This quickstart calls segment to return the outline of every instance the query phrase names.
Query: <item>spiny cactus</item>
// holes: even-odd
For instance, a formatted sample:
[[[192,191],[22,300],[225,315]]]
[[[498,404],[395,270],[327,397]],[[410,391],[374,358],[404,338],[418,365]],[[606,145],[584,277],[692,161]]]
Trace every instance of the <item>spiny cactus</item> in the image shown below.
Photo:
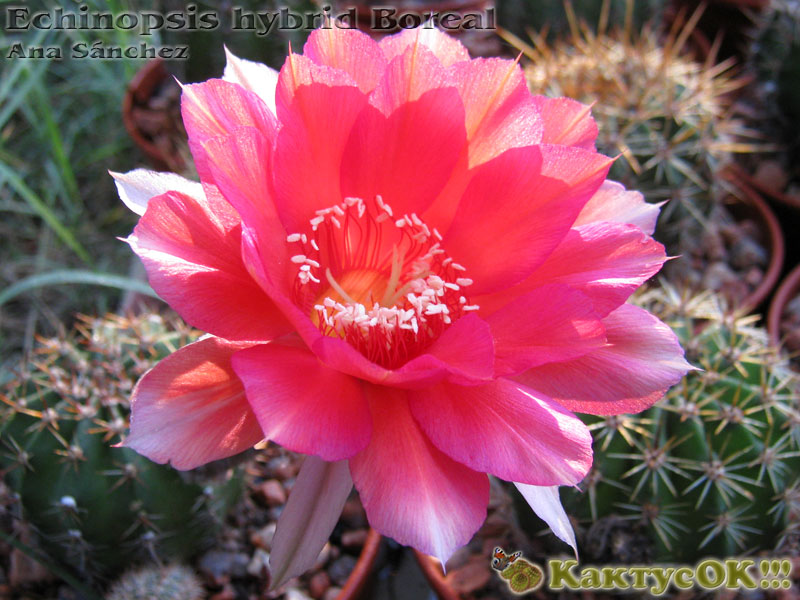
[[[171,565],[166,567],[150,566],[131,571],[122,576],[112,587],[106,595],[106,600],[201,600],[204,596],[204,590],[198,577],[190,568],[180,565]]]
[[[594,467],[581,486],[586,494],[569,494],[565,500],[572,514],[588,522],[628,522],[630,535],[646,527],[654,559],[690,561],[710,555],[729,556],[760,550],[784,549],[798,541],[800,514],[800,414],[796,405],[800,396],[800,379],[768,343],[766,332],[755,324],[757,316],[740,317],[725,311],[718,297],[708,293],[692,297],[683,296],[670,287],[648,291],[638,301],[670,324],[677,333],[691,363],[697,366],[656,405],[642,414],[584,418],[594,433]],[[612,560],[622,553],[608,547],[628,538],[619,536],[605,545]]]
[[[635,34],[629,29],[593,32],[586,24],[573,23],[572,36],[549,44],[540,33],[531,32],[532,45],[512,36],[507,38],[532,60],[524,70],[531,91],[553,97],[566,96],[591,105],[599,130],[597,150],[610,156],[622,155],[613,165],[609,177],[643,193],[650,202],[670,200],[662,211],[657,238],[667,244],[669,252],[682,253],[712,221],[710,217],[712,208],[727,192],[717,174],[722,166],[732,161],[733,152],[752,152],[764,146],[754,142],[754,135],[734,116],[728,99],[730,92],[744,85],[745,79],[733,77],[731,60],[715,65],[701,65],[680,53],[699,13],[663,43],[648,24]]]
[[[160,359],[197,336],[185,326],[153,314],[128,319],[112,315],[101,319],[82,317],[74,333],[51,339],[40,339],[34,358],[6,385],[0,399],[0,474],[20,499],[23,519],[35,528],[41,549],[84,579],[98,579],[118,572],[137,559],[184,557],[210,543],[225,509],[239,493],[241,479],[229,473],[220,481],[203,485],[168,467],[152,463],[130,449],[113,447],[127,428],[130,394],[136,379]]]

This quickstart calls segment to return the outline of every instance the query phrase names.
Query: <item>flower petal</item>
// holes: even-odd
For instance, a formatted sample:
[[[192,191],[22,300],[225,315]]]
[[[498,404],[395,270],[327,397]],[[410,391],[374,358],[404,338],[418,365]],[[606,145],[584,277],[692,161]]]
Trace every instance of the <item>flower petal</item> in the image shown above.
[[[304,347],[286,346],[278,343],[250,347],[233,357],[233,368],[244,384],[250,404],[260,424],[266,438],[296,452],[320,456],[324,460],[333,461],[348,458],[365,448],[369,440],[371,426],[367,403],[357,380],[323,365]]]
[[[428,47],[420,44],[410,46],[401,54],[392,59],[387,66],[379,83],[370,96],[370,104],[387,116],[407,103],[417,100],[426,92],[456,85],[449,73]]]
[[[281,123],[281,129],[276,141],[274,160],[270,170],[274,181],[275,202],[284,225],[289,233],[306,231],[317,210],[340,204],[343,198],[340,188],[340,172],[344,150],[351,133],[353,124],[367,101],[367,97],[345,72],[319,65],[302,56],[291,55],[281,72],[278,89],[278,111]]]
[[[408,389],[416,389],[434,384],[443,380],[470,385],[489,380],[493,374],[493,343],[491,331],[486,323],[474,314],[463,317],[450,326],[425,352],[395,370],[385,368],[369,360],[342,339],[320,336],[312,345],[312,349],[322,362],[336,370],[376,384]]]
[[[575,222],[575,227],[596,222],[613,222],[634,224],[648,234],[653,234],[660,211],[661,204],[652,204],[645,201],[643,195],[636,191],[628,191],[619,183],[607,180],[601,186],[584,207]]]
[[[244,389],[230,366],[231,356],[248,345],[229,342],[218,338],[207,337],[184,347],[164,359],[144,375],[135,387],[132,395],[131,432],[123,444],[158,463],[170,463],[174,468],[184,470],[239,453],[259,442],[264,436],[244,396]]]
[[[189,180],[174,173],[165,173],[141,169],[136,169],[125,173],[108,172],[114,179],[120,199],[130,210],[139,215],[144,215],[149,199],[171,190],[177,191],[198,201],[202,201],[204,197],[203,187],[200,183]]]
[[[541,145],[510,149],[494,159],[476,168],[474,177],[463,195],[456,217],[444,237],[443,246],[456,261],[464,266],[474,283],[469,290],[474,295],[500,290],[523,280],[548,257],[563,239],[583,206],[604,180],[611,160],[596,153],[574,148]]]
[[[675,335],[669,327],[641,308],[625,304],[608,315],[603,322],[606,328],[607,342],[604,347],[571,361],[549,364],[534,368],[514,379],[550,395],[570,410],[597,415],[611,415],[640,412],[659,400],[670,387],[678,382],[691,367],[684,359],[683,351]]]
[[[327,462],[315,456],[308,456],[304,460],[285,507],[280,516],[272,543],[270,557],[271,580],[270,589],[276,589],[293,577],[301,575],[315,564],[323,547],[334,529],[353,485],[347,461]]]
[[[401,32],[384,38],[380,42],[380,47],[387,59],[390,60],[402,54],[410,47],[416,45],[421,45],[433,53],[443,66],[447,67],[457,62],[469,60],[469,51],[454,37],[447,35],[434,27],[424,25],[413,29],[405,29]]]
[[[603,346],[606,340],[604,327],[593,307],[592,301],[585,295],[564,285],[545,285],[516,299],[486,318],[495,341],[495,368],[497,376],[520,373],[533,366],[576,358]]]
[[[181,101],[181,110],[184,124],[189,137],[189,143],[198,173],[204,182],[210,179],[208,160],[202,149],[203,143],[210,138],[230,134],[240,127],[252,127],[258,129],[270,143],[276,136],[278,125],[275,116],[269,107],[254,93],[237,84],[219,79],[212,79],[202,83],[184,85]]]
[[[506,379],[499,379],[492,383],[478,386],[459,386],[444,384],[424,390],[409,392],[411,412],[421,428],[436,447],[455,460],[476,471],[487,472],[503,479],[541,486],[572,485],[582,481],[592,463],[591,434],[580,419],[545,396]]]
[[[545,487],[528,485],[520,483],[514,483],[516,487],[532,509],[550,528],[557,537],[572,547],[577,560],[577,545],[572,525],[560,501],[558,486]]]
[[[421,214],[433,201],[443,188],[456,164],[465,141],[463,106],[456,90],[451,87],[427,92],[417,99],[403,104],[387,116],[370,106],[364,109],[354,125],[351,137],[345,151],[341,169],[341,188],[344,196],[372,199],[379,194],[398,218],[411,213]]]
[[[241,226],[238,214],[219,194],[211,194],[201,202],[179,192],[171,191],[150,200],[147,210],[127,241],[143,261],[151,287],[190,324],[218,336],[234,340],[270,340],[287,332],[288,325],[274,304],[247,272],[241,256]]]
[[[538,95],[533,97],[533,101],[540,113],[544,124],[544,129],[542,142],[583,148],[587,150],[593,150],[598,133],[598,128],[591,114],[591,107],[566,97],[552,98]]]
[[[533,274],[513,290],[514,293],[522,293],[548,283],[562,283],[580,291],[590,297],[598,314],[604,316],[624,303],[634,290],[659,271],[666,258],[664,247],[633,225],[613,223],[595,223],[570,230],[562,242]],[[473,298],[485,311],[509,301],[509,294],[499,293],[487,298]]]
[[[486,162],[510,148],[533,145],[541,142],[543,128],[541,116],[530,95],[525,78],[518,64],[514,61],[496,58],[480,58],[470,61],[457,63],[450,68],[451,77],[456,83],[466,111],[466,126],[469,143],[469,163],[470,167]]]
[[[375,88],[383,73],[388,62],[378,44],[362,31],[339,26],[334,22],[330,28],[323,28],[312,31],[303,49],[303,55],[318,64],[335,68],[347,72],[363,92],[368,93]]]
[[[264,64],[258,62],[242,59],[235,55],[225,46],[226,64],[223,74],[223,80],[237,84],[254,93],[265,103],[272,113],[276,114],[276,89],[278,78],[278,71]]]
[[[261,132],[253,128],[244,127],[235,130],[233,134],[209,139],[203,145],[203,150],[209,158],[210,173],[222,194],[242,217],[242,255],[248,271],[286,315],[286,303],[281,295],[289,285],[294,269],[290,261],[289,248],[286,242],[286,232],[279,217],[270,192],[270,146]],[[263,270],[257,273],[251,263],[256,259]]]
[[[369,446],[350,461],[352,477],[373,528],[403,544],[435,556],[445,563],[455,549],[467,543],[485,519],[489,495],[489,478],[452,460],[432,445],[411,416],[404,391],[367,385],[373,422],[373,434]]]

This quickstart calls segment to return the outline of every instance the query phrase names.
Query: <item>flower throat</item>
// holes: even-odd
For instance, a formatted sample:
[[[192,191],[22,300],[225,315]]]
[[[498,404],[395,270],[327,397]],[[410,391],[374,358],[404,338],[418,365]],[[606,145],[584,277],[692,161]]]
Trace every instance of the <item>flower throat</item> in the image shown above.
[[[469,304],[463,290],[473,282],[462,275],[465,268],[448,257],[441,247],[442,237],[435,228],[430,228],[414,213],[395,218],[391,208],[377,195],[373,202],[348,197],[339,205],[316,211],[316,216],[310,220],[310,232],[289,234],[287,242],[298,245],[298,251],[290,260],[299,266],[294,288],[294,300],[301,309],[310,313],[312,320],[323,334],[344,339],[370,360],[388,368],[395,368],[422,352],[454,321],[466,312],[477,310],[478,306]]]

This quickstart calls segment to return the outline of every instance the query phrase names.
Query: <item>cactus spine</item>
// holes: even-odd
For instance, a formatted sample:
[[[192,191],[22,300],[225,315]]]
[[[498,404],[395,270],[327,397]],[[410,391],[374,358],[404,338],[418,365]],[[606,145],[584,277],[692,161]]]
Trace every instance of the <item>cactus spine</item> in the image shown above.
[[[636,527],[646,527],[656,559],[690,561],[709,555],[730,556],[760,550],[784,550],[798,542],[800,514],[800,413],[797,408],[800,380],[767,342],[766,332],[754,324],[758,316],[739,317],[724,310],[718,297],[708,293],[688,298],[666,286],[646,293],[638,300],[672,326],[680,338],[689,361],[701,369],[689,373],[660,402],[642,414],[586,418],[595,438],[595,463],[583,485],[586,496],[571,494],[567,501],[571,511],[582,519],[596,521],[606,518],[620,519]]]
[[[40,547],[53,559],[70,566],[75,573],[86,580],[96,580],[121,571],[133,561],[187,556],[211,542],[225,510],[239,493],[240,480],[229,472],[221,481],[201,485],[167,466],[157,465],[129,449],[112,447],[127,429],[129,397],[135,381],[158,360],[197,336],[191,329],[153,314],[127,319],[113,315],[100,319],[82,317],[74,333],[51,339],[42,339],[28,368],[8,383],[0,397],[0,472],[10,489],[20,497],[22,519],[34,527]]]

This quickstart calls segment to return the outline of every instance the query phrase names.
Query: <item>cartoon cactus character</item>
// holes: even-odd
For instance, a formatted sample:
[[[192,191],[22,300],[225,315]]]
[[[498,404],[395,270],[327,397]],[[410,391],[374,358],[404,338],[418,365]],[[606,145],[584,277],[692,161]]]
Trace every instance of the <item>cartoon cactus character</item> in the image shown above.
[[[537,589],[541,584],[543,580],[543,574],[541,569],[536,565],[528,562],[521,558],[521,552],[517,551],[510,555],[506,555],[503,549],[499,547],[495,547],[491,564],[492,568],[500,572],[500,576],[507,580],[509,588],[514,592],[519,594]]]
[[[112,447],[127,429],[130,393],[135,381],[159,359],[192,340],[197,335],[185,326],[152,313],[130,319],[114,316],[103,318],[82,317],[74,333],[40,341],[34,359],[4,387],[0,400],[0,474],[19,499],[22,519],[35,531],[39,548],[83,579],[94,581],[120,571],[136,560],[186,557],[212,542],[225,511],[240,491],[241,481],[230,470],[214,482],[194,482],[191,476],[153,463],[127,448]]]
[[[679,294],[675,289],[664,287],[646,292],[638,300],[673,327],[687,353],[687,359],[697,366],[656,405],[642,414],[585,418],[594,434],[594,467],[582,485],[585,494],[567,492],[565,502],[572,514],[587,522],[614,523],[613,527],[591,527],[588,537],[604,530],[604,559],[620,560],[625,554],[623,546],[645,529],[654,559],[690,561],[711,555],[725,557],[757,550],[785,550],[800,542],[800,473],[800,379],[768,343],[766,332],[755,324],[758,316],[737,316],[725,310],[719,297],[709,293],[693,296]],[[583,548],[597,546],[597,540],[584,539]],[[620,525],[626,522],[630,525],[623,536]]]
[[[201,600],[205,595],[203,587],[196,574],[188,567],[176,564],[164,567],[156,566],[148,566],[126,573],[114,584],[106,595],[106,600]]]
[[[531,32],[531,44],[506,33],[506,38],[532,60],[523,70],[533,93],[554,97],[565,96],[590,105],[599,130],[597,141],[598,151],[611,156],[619,156],[612,168],[609,177],[643,193],[648,202],[669,201],[663,209],[656,236],[674,254],[687,253],[705,229],[713,225],[712,210],[730,190],[718,174],[737,152],[753,152],[765,148],[734,114],[729,94],[747,82],[733,75],[731,60],[715,65],[698,63],[680,52],[701,13],[695,13],[681,30],[674,32],[663,42],[652,26],[646,25],[634,33],[631,19],[626,19],[626,28],[609,30],[601,22],[596,33],[588,25],[579,22],[566,2],[572,33],[565,39],[547,42],[542,34]]]

